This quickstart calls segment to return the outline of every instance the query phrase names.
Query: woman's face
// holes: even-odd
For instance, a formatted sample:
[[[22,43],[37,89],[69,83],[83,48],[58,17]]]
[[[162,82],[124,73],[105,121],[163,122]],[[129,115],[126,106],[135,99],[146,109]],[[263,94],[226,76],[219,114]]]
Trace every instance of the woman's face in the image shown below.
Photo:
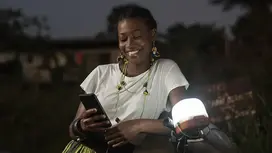
[[[129,19],[125,19],[119,22],[118,25],[118,29],[119,47],[122,55],[124,55],[128,60],[130,62],[134,64],[139,64],[149,62],[150,58],[150,54],[152,46],[152,41],[154,36],[152,34],[152,30],[149,29],[145,23],[144,20],[137,18],[133,18]]]

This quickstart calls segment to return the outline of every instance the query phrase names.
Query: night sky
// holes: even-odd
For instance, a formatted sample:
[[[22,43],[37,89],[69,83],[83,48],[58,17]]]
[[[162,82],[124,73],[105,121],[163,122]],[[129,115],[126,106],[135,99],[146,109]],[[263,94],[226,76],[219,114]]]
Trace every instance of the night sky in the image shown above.
[[[229,25],[233,24],[238,15],[243,13],[237,8],[231,12],[223,13],[220,7],[211,6],[208,2],[208,0],[0,0],[0,7],[6,7],[21,8],[29,15],[43,15],[47,16],[49,20],[48,22],[51,28],[50,33],[52,37],[68,37],[91,36],[97,33],[97,32],[105,30],[106,26],[106,17],[114,5],[131,2],[136,2],[150,9],[159,24],[159,31],[163,32],[168,26],[176,22],[182,22],[189,24],[196,22],[207,23],[217,23],[217,25]]]

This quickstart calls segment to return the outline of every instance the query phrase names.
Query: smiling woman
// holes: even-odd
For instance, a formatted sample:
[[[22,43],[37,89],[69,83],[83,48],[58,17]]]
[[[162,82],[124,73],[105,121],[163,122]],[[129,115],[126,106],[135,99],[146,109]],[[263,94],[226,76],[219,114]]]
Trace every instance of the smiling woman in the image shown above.
[[[165,135],[169,134],[169,129],[163,126],[163,121],[159,119],[160,115],[170,106],[180,101],[183,97],[183,93],[189,84],[176,63],[172,60],[159,58],[159,53],[155,45],[157,25],[150,11],[137,5],[124,5],[119,13],[117,26],[120,54],[117,64],[111,64],[101,65],[95,68],[81,84],[81,88],[87,93],[94,93],[97,97],[104,109],[110,120],[112,127],[108,128],[103,128],[104,125],[110,123],[105,121],[99,122],[104,117],[96,114],[96,110],[92,109],[87,110],[81,103],[75,118],[70,127],[70,134],[73,139],[81,142],[72,141],[63,153],[69,152],[70,148],[75,148],[79,152],[90,152],[103,153],[107,151],[111,153],[149,152],[154,152],[158,153],[165,145],[153,145],[153,147],[144,147],[151,144],[146,135],[152,134]],[[101,141],[95,138],[98,134],[103,137]],[[73,147],[76,143],[77,147]]]

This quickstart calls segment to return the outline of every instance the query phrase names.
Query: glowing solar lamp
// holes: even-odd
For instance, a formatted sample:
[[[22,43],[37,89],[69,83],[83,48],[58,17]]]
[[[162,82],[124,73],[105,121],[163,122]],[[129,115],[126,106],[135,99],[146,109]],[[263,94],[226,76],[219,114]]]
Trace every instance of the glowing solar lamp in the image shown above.
[[[188,148],[189,144],[192,142],[196,143],[201,142],[209,143],[211,145],[222,152],[228,151],[231,149],[233,149],[232,144],[228,137],[222,132],[214,125],[210,123],[208,114],[204,105],[202,101],[198,99],[194,98],[185,99],[180,101],[172,107],[172,119],[169,118],[164,120],[164,125],[169,128],[172,129],[170,142],[171,141],[176,148],[176,152],[181,153],[185,153]]]
[[[175,129],[175,133],[179,135],[185,135],[189,137],[193,137],[197,136],[194,134],[199,134],[198,132],[204,128],[208,126],[209,122],[208,114],[204,105],[199,99],[193,98],[189,98],[191,99],[186,99],[182,100],[173,106],[172,113],[172,119],[173,119],[172,123]]]

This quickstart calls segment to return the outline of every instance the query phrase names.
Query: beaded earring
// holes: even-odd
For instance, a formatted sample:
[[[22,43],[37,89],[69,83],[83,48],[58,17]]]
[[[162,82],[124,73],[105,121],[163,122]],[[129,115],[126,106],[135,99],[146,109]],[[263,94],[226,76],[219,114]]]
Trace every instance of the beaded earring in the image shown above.
[[[125,64],[129,63],[128,62],[128,61],[121,53],[117,58],[117,62],[120,63],[118,62],[123,62]]]
[[[152,50],[152,56],[156,58],[160,57],[160,53],[158,51],[156,46],[155,45],[155,41],[153,41],[153,43],[152,47],[153,45]]]
[[[123,60],[124,58],[124,56],[120,54],[117,58],[117,62],[119,62]]]
[[[156,46],[155,45],[155,41],[153,41],[153,44],[151,56],[151,67],[157,58],[158,59],[160,57],[160,53],[158,51]]]
[[[152,52],[151,63],[153,63],[156,59],[160,57],[160,53],[159,53],[155,44],[155,39],[152,43]],[[156,29],[153,29],[152,32],[152,37],[155,37],[156,33]]]

